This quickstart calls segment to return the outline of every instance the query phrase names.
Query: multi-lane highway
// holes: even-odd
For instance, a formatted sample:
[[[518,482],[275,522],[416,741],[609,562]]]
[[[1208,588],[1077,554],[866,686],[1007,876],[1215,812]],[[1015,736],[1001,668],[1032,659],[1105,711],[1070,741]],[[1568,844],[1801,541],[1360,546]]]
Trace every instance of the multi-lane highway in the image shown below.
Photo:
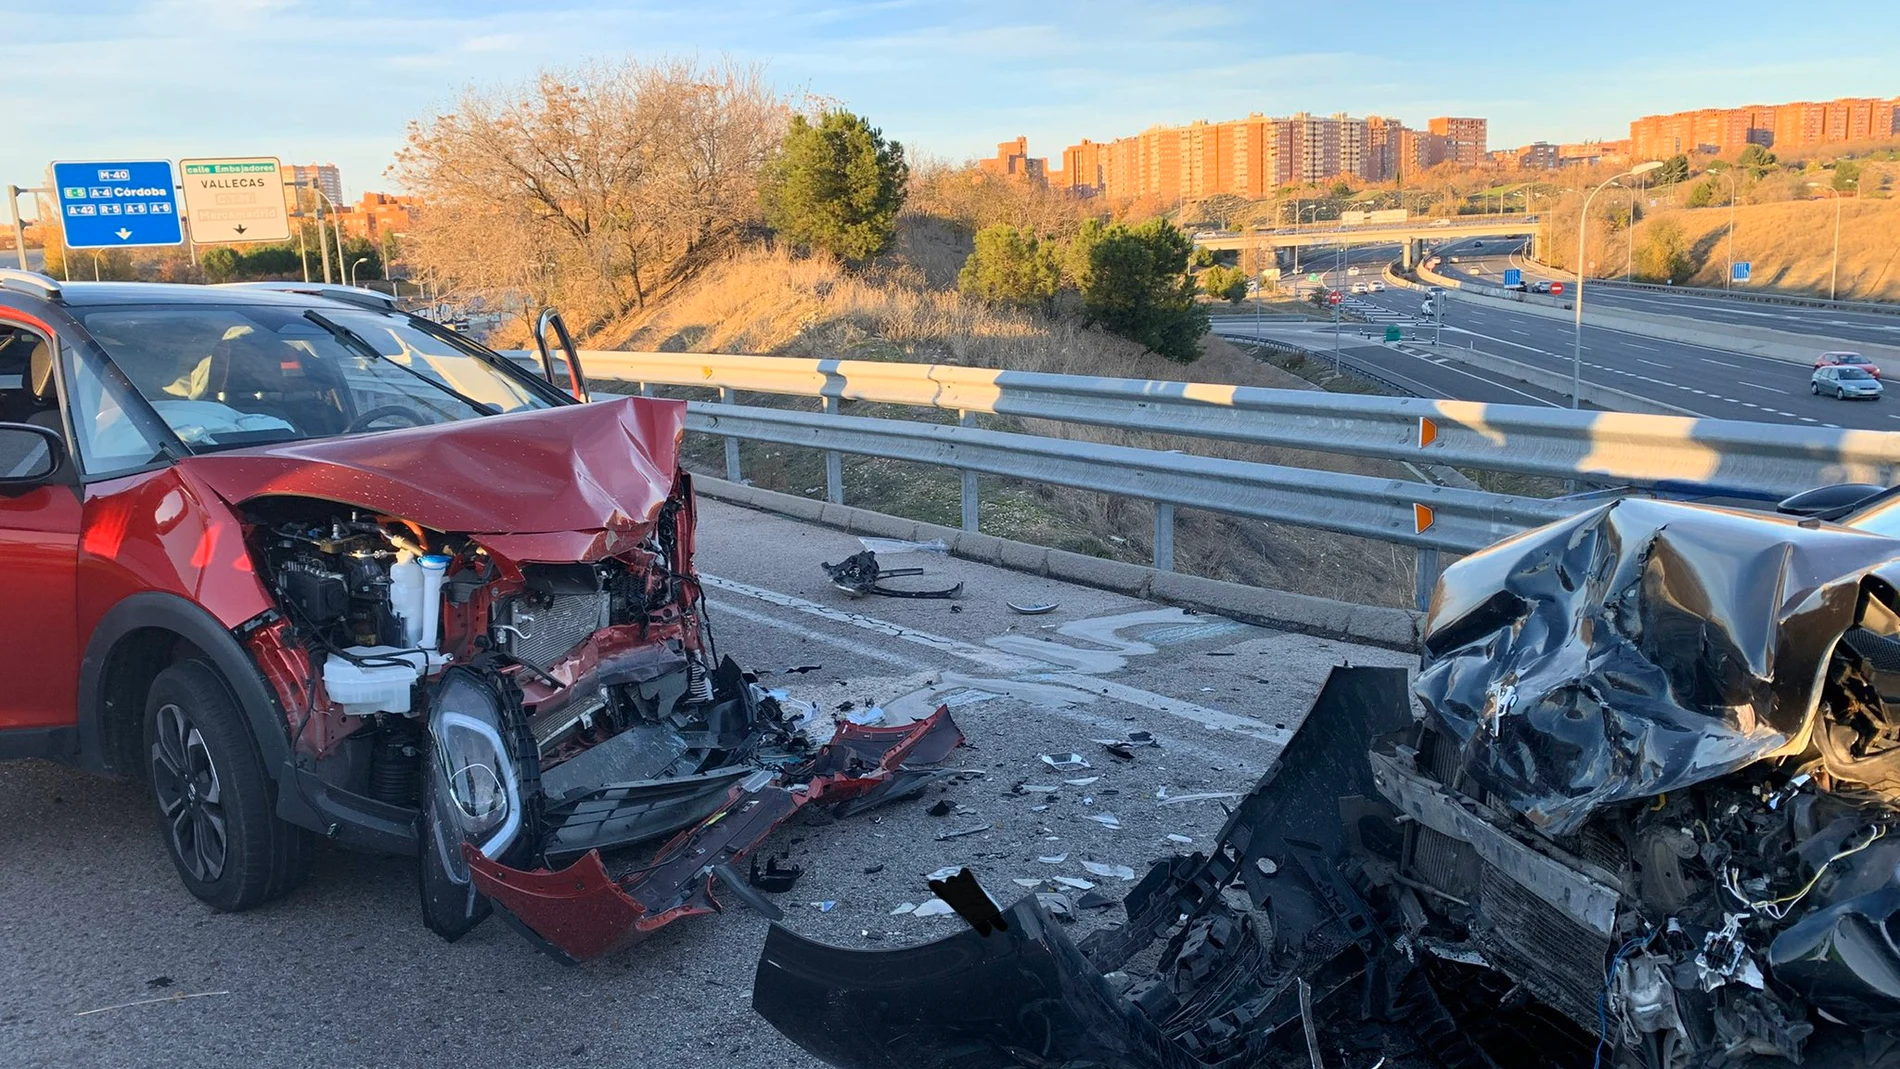
[[[1597,284],[1586,291],[1586,304],[1606,309],[1620,309],[1775,330],[1848,341],[1900,345],[1900,314],[1843,311],[1821,307],[1771,305],[1704,294],[1667,293]],[[1552,279],[1573,283],[1573,276],[1545,270],[1522,256],[1522,238],[1482,242],[1483,248],[1474,251],[1468,241],[1443,251],[1460,256],[1458,264],[1442,263],[1438,270],[1449,277],[1473,279],[1495,285],[1501,284],[1505,268],[1521,268],[1525,280]]]
[[[1581,370],[1586,380],[1657,400],[1698,415],[1717,418],[1900,431],[1900,397],[1879,401],[1842,401],[1813,395],[1808,387],[1811,370],[1805,365],[1596,327],[1584,327]],[[1475,350],[1566,375],[1571,371],[1574,334],[1571,323],[1477,301],[1449,300],[1440,347],[1435,354],[1409,342],[1404,349],[1383,345],[1363,336],[1367,328],[1348,325],[1342,333],[1344,358],[1421,395],[1521,404],[1566,404],[1564,399],[1510,377],[1455,361],[1455,350]],[[1419,319],[1425,293],[1395,288],[1355,298],[1365,306]],[[1322,349],[1333,346],[1330,325],[1280,324],[1261,326],[1259,334]],[[1221,333],[1245,337],[1255,331],[1243,314],[1221,322]],[[1430,330],[1408,326],[1407,337],[1430,341]]]

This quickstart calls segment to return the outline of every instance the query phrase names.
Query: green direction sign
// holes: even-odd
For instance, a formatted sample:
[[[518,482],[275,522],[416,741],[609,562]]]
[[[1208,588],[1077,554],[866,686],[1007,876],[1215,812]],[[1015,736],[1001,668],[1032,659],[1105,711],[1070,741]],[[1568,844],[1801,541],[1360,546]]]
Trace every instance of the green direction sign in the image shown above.
[[[1307,281],[1312,282],[1319,282],[1323,279],[1320,273],[1309,273],[1307,277]]]

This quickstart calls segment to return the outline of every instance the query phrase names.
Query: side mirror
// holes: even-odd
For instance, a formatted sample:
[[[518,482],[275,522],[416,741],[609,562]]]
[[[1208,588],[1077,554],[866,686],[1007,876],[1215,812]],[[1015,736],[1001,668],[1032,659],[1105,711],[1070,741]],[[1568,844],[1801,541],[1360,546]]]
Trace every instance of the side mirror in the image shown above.
[[[62,436],[52,429],[28,424],[0,423],[0,494],[18,494],[45,484],[61,469],[65,459],[65,446]]]
[[[1827,485],[1801,492],[1780,501],[1775,508],[1778,513],[1831,521],[1843,517],[1887,489],[1876,484],[1844,483]]]
[[[550,384],[567,392],[578,401],[585,402],[590,401],[577,351],[562,318],[558,312],[550,308],[542,310],[537,319],[534,338],[546,378]],[[567,382],[563,383],[556,376],[554,357],[547,336],[552,329],[565,367]]]

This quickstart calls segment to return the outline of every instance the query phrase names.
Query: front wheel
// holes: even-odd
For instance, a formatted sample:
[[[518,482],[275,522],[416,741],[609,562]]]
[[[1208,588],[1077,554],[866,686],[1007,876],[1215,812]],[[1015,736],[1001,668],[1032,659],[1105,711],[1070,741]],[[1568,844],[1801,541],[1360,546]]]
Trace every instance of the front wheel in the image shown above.
[[[1811,382],[1810,387],[1811,394],[1818,396],[1820,391],[1818,386]]]
[[[1838,387],[1837,385],[1835,392],[1837,400],[1845,400],[1846,396],[1843,387]]]
[[[156,677],[148,693],[144,731],[151,783],[158,811],[160,835],[184,884],[194,895],[218,911],[243,911],[288,893],[308,875],[312,844],[310,834],[276,818],[270,785],[245,716],[217,670],[206,662],[193,660],[171,665]]]

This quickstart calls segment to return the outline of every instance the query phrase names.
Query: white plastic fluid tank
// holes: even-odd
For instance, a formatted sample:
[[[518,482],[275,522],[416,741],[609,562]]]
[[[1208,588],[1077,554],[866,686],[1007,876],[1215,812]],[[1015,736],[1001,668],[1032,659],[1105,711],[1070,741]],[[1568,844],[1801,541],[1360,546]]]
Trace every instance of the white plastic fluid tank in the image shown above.
[[[423,570],[409,551],[401,550],[396,561],[390,568],[390,584],[389,593],[392,610],[403,618],[404,624],[405,647],[418,648],[423,632]]]
[[[395,658],[371,664],[359,664],[345,657],[333,654],[325,660],[323,671],[324,688],[329,698],[340,705],[346,715],[367,715],[379,712],[405,714],[410,711],[412,689],[420,674],[418,666],[408,658]],[[398,651],[393,647],[352,647],[347,652],[359,657],[388,656]]]
[[[418,564],[421,570],[420,610],[419,615],[420,622],[419,635],[413,644],[427,651],[438,648],[442,599],[441,592],[451,558],[445,555],[429,554],[418,558]]]

